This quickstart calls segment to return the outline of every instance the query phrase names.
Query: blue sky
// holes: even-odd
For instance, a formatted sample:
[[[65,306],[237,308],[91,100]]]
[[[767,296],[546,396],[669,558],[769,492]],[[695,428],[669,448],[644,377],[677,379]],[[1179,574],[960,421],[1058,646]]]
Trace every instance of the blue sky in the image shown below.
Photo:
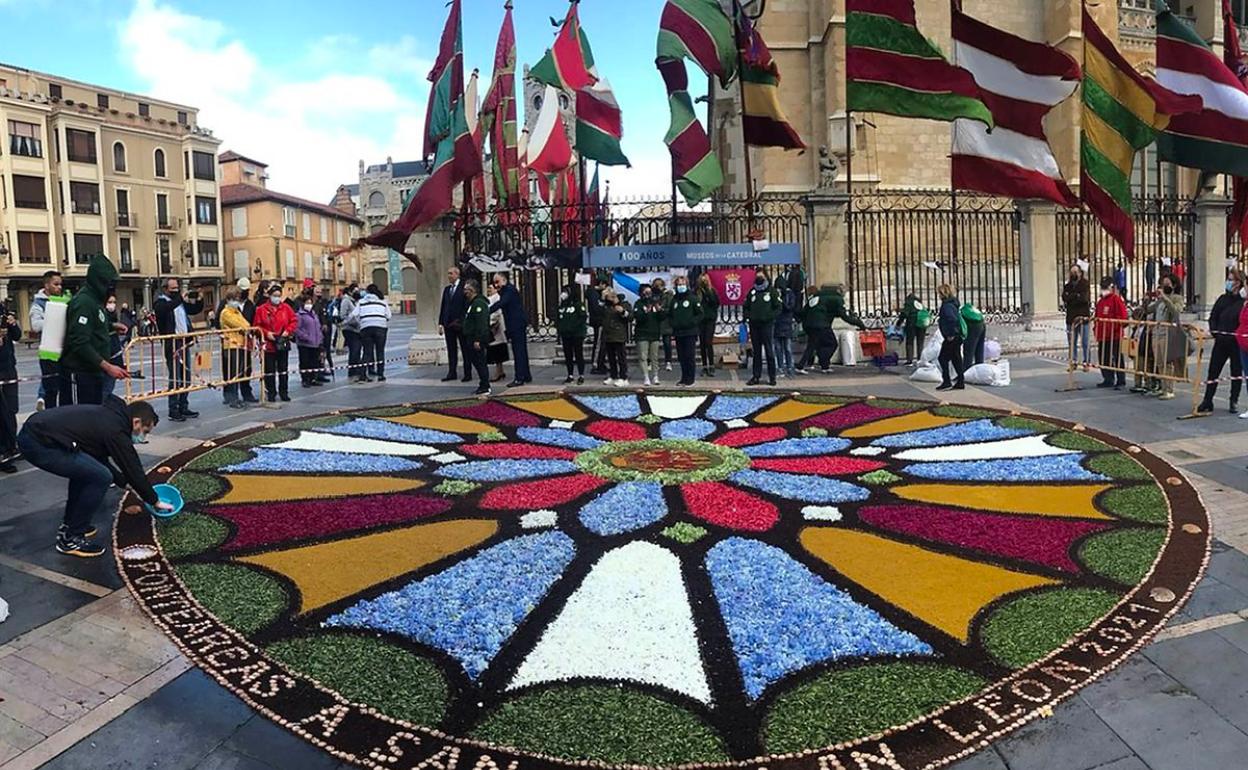
[[[329,200],[337,184],[356,180],[360,158],[370,163],[418,158],[427,91],[426,77],[446,15],[444,0],[370,0],[366,2],[263,0],[0,0],[6,33],[0,39],[0,61],[200,107],[202,120],[229,148],[270,163],[273,187],[299,196]],[[662,139],[669,123],[663,85],[653,65],[655,36],[663,0],[583,0],[580,13],[601,74],[609,79],[624,110],[625,150],[636,168],[612,171],[613,194],[664,193],[668,186],[668,157]],[[466,69],[481,68],[481,95],[488,86],[496,38],[503,14],[503,0],[463,0]],[[519,64],[535,64],[554,38],[551,16],[562,19],[569,4],[564,0],[514,0]]]

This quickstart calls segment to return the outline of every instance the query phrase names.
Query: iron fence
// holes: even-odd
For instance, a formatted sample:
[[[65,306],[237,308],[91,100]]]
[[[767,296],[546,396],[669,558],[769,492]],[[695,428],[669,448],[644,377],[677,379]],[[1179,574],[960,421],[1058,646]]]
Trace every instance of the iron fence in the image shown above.
[[[1189,280],[1193,263],[1196,216],[1192,199],[1171,197],[1136,198],[1133,202],[1133,219],[1135,227],[1135,259],[1127,262],[1119,245],[1089,211],[1062,209],[1058,211],[1056,221],[1057,236],[1058,292],[1059,297],[1071,266],[1081,259],[1088,262],[1087,276],[1094,290],[1094,298],[1102,276],[1115,277],[1126,284],[1124,299],[1133,306],[1154,289],[1162,276],[1170,274],[1179,279],[1189,305],[1197,301],[1194,282]]]
[[[768,194],[757,198],[752,205],[742,199],[714,198],[694,208],[673,205],[672,199],[645,199],[564,205],[540,204],[516,209],[493,208],[483,216],[470,216],[459,223],[456,242],[460,253],[510,262],[512,277],[529,315],[530,337],[539,340],[555,339],[554,316],[560,292],[573,281],[580,268],[580,249],[585,246],[681,243],[746,243],[757,235],[775,242],[799,243],[808,275],[814,255],[809,246],[808,214],[800,195]],[[740,306],[721,306],[717,333],[734,336],[741,319]],[[715,267],[753,267],[749,265],[719,265]]]
[[[955,198],[948,190],[878,190],[854,194],[850,211],[852,233],[848,263],[848,293],[852,307],[862,318],[883,324],[895,319],[908,294],[913,293],[932,309],[938,306],[937,288],[945,282],[955,287],[961,300],[972,302],[994,321],[1014,320],[1022,315],[1021,276],[1020,213],[1011,199],[960,193]]]

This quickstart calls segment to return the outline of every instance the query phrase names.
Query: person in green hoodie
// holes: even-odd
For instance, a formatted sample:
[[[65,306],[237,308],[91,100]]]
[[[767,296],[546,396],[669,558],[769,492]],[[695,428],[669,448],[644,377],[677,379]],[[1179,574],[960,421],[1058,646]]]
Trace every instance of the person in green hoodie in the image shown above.
[[[568,286],[561,292],[557,318],[555,323],[557,332],[561,340],[567,374],[564,384],[573,383],[574,364],[577,372],[576,384],[583,384],[585,371],[584,344],[587,334],[588,313],[581,296],[581,286],[573,284]]]
[[[774,323],[782,308],[782,301],[778,292],[772,288],[766,275],[760,272],[756,274],[754,285],[745,299],[743,310],[744,319],[748,321],[753,360],[753,377],[745,384],[752,387],[760,384],[764,353],[766,358],[770,386],[776,385],[776,373]]]
[[[667,314],[662,297],[655,295],[651,286],[641,285],[640,297],[634,309],[635,327],[635,339],[637,343],[640,363],[644,378],[644,385],[660,384],[658,355],[664,320]]]
[[[708,274],[704,273],[698,278],[696,294],[702,309],[702,319],[699,325],[699,343],[703,376],[715,377],[715,340],[716,328],[719,317],[720,300]]]
[[[905,365],[913,365],[916,355],[921,357],[925,343],[927,330],[931,323],[931,313],[916,294],[912,292],[907,295],[896,324],[901,327],[904,336],[905,354]]]
[[[478,282],[471,279],[464,282],[463,289],[467,305],[461,329],[470,357],[472,367],[478,375],[480,384],[474,395],[490,395],[491,391],[486,355],[492,336],[490,325],[490,306],[485,297],[481,295]]]
[[[128,379],[130,374],[124,369],[109,362],[111,328],[104,307],[112,286],[117,281],[118,272],[109,259],[100,253],[91,257],[84,287],[70,300],[67,311],[67,324],[64,350],[61,359],[62,367],[73,383],[75,404],[99,405],[103,403],[105,378]]]
[[[984,353],[986,330],[983,313],[976,308],[972,302],[966,300],[960,309],[960,313],[967,326],[967,334],[963,344],[963,354],[964,368],[968,369],[972,366],[984,363]]]
[[[679,275],[674,282],[674,297],[668,307],[669,317],[675,339],[681,371],[681,378],[677,385],[690,386],[695,383],[696,361],[696,349],[701,323],[704,318],[703,307],[696,292],[690,292],[687,277]]]
[[[817,347],[819,365],[822,372],[829,373],[831,360],[839,346],[831,324],[838,318],[842,319],[861,330],[865,330],[865,324],[853,313],[846,308],[843,294],[839,287],[830,285],[822,285],[817,294],[808,300],[802,312],[803,327],[809,337]]]
[[[604,314],[602,332],[607,351],[608,377],[604,384],[625,387],[629,386],[627,366],[626,349],[628,330],[632,315],[632,306],[612,288],[603,293]]]

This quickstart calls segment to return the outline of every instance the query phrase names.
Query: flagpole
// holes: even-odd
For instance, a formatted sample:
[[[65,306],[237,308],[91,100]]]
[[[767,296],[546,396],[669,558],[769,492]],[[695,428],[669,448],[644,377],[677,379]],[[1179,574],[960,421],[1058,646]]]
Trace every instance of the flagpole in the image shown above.
[[[740,36],[740,19],[734,19],[736,36],[737,80],[740,102],[741,130],[743,145],[743,153],[746,182],[746,206],[747,212],[748,234],[751,239],[757,237],[755,230],[755,196],[750,151],[745,124],[745,98],[743,74],[745,65]],[[745,14],[744,8],[734,0],[734,9],[737,14]],[[712,95],[708,90],[708,99]]]
[[[956,265],[958,261],[958,204],[957,189],[954,171],[955,155],[954,150],[957,146],[958,122],[956,118],[952,121],[952,128],[950,162],[951,212],[951,265]],[[951,64],[957,67],[957,45],[955,40],[951,46]],[[952,0],[951,7],[951,14],[961,10],[961,0]]]

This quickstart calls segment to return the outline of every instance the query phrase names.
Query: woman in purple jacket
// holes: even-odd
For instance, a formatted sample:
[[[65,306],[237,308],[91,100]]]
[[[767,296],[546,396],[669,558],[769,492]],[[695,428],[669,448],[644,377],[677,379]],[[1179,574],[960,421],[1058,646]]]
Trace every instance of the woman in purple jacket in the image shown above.
[[[300,376],[303,387],[314,387],[322,385],[319,374],[322,368],[321,358],[323,339],[323,332],[319,317],[315,311],[315,301],[310,292],[305,292],[301,299],[301,305],[297,315],[297,325],[295,335],[295,341],[298,348]]]

